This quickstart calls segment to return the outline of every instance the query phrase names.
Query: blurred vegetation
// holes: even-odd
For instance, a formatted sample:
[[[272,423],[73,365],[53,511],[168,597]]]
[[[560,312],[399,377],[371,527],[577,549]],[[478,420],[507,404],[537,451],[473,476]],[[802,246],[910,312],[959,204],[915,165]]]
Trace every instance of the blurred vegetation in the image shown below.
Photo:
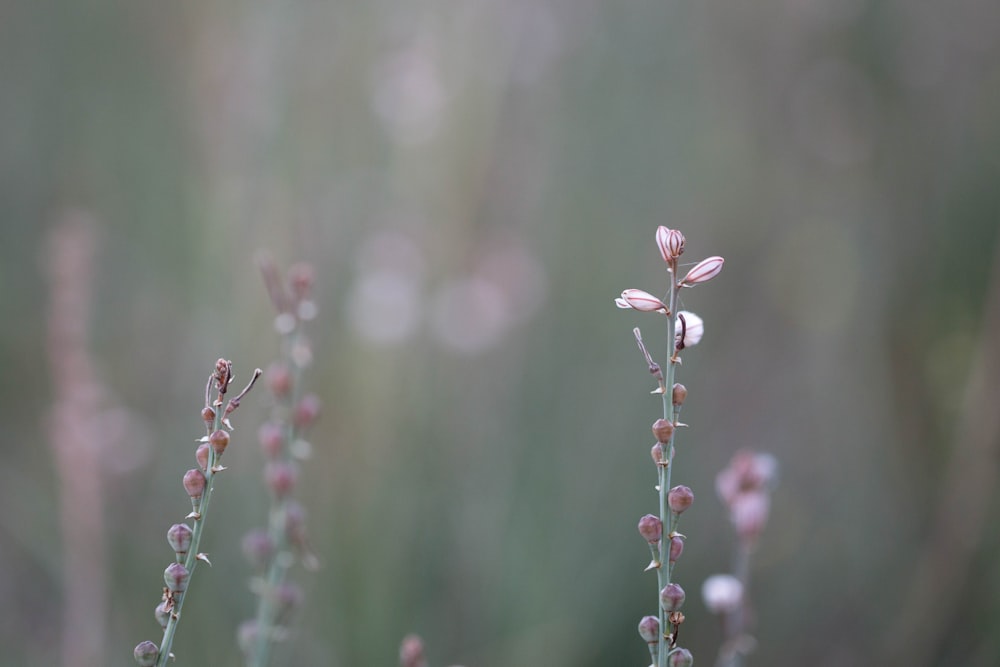
[[[47,343],[52,265],[67,261],[46,249],[50,233],[70,219],[88,219],[96,254],[89,281],[84,344],[116,428],[98,432],[100,514],[110,590],[91,609],[106,619],[105,665],[130,665],[133,645],[160,636],[152,614],[170,555],[165,530],[189,510],[179,478],[192,463],[205,379],[218,355],[232,359],[240,380],[278,354],[270,307],[251,258],[259,248],[317,264],[320,315],[311,328],[317,361],[306,382],[326,404],[300,491],[322,570],[295,574],[309,594],[278,661],[286,665],[393,665],[404,633],[424,636],[432,665],[645,665],[648,657],[634,627],[656,601],[636,520],[655,505],[649,429],[659,407],[630,331],[637,324],[654,341],[650,319],[615,309],[611,300],[627,286],[661,292],[664,276],[652,234],[659,223],[684,231],[690,261],[718,253],[728,260],[720,278],[684,296],[706,322],[706,339],[686,354],[680,376],[690,392],[675,478],[697,494],[682,526],[689,542],[676,574],[689,593],[683,643],[709,665],[721,634],[696,594],[704,577],[728,568],[733,542],[713,477],[738,447],[771,451],[781,462],[781,481],[752,575],[758,649],[750,665],[994,665],[1000,662],[996,463],[1000,286],[996,274],[1000,201],[1000,5],[968,1],[766,0],[754,3],[557,0],[444,2],[13,1],[0,22],[0,313],[0,396],[0,581],[3,664],[58,664],[66,589],[59,480],[48,426],[63,374]],[[215,566],[198,570],[176,643],[179,665],[238,665],[231,637],[253,604],[238,541],[267,511],[254,432],[266,413],[264,397],[251,397],[240,412],[203,545]]]

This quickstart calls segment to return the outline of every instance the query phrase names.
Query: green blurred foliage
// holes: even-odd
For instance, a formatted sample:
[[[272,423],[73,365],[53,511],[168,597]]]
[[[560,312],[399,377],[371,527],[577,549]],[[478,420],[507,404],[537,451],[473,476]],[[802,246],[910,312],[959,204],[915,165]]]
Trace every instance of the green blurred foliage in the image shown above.
[[[994,345],[987,317],[1000,211],[1000,7],[978,2],[771,0],[760,2],[312,2],[14,1],[0,22],[0,309],[0,396],[0,578],[2,663],[21,666],[59,663],[65,589],[58,481],[46,424],[56,396],[47,343],[51,230],[76,214],[90,218],[97,248],[86,336],[106,404],[126,415],[124,432],[100,436],[101,488],[107,562],[107,665],[130,665],[132,645],[160,635],[152,615],[169,555],[164,531],[188,511],[179,478],[191,464],[205,379],[218,355],[231,358],[242,378],[277,355],[272,313],[252,260],[257,249],[317,264],[320,315],[311,328],[316,363],[306,378],[326,405],[299,493],[323,569],[294,575],[309,593],[279,665],[393,665],[400,638],[414,630],[426,638],[431,665],[645,665],[648,657],[634,626],[655,605],[655,585],[634,523],[655,506],[649,429],[659,405],[630,333],[638,324],[663,361],[653,316],[615,310],[611,299],[627,286],[662,292],[665,278],[652,235],[659,223],[687,234],[687,261],[719,253],[728,260],[720,278],[683,296],[706,321],[706,339],[685,355],[680,377],[690,390],[675,477],[698,497],[682,524],[689,541],[676,573],[690,600],[682,639],[702,665],[711,662],[721,635],[696,594],[704,577],[728,569],[734,540],[713,489],[714,475],[742,446],[772,452],[782,468],[768,529],[753,562],[756,651],[750,665],[964,664],[997,665],[996,495],[991,484],[971,485],[957,502],[946,475],[969,428],[988,440],[992,422],[977,422],[971,377]],[[215,566],[197,570],[175,647],[179,665],[238,665],[232,637],[253,604],[238,541],[267,512],[254,433],[269,404],[260,391],[240,409],[204,545]],[[920,557],[952,538],[943,516],[964,527],[961,556],[932,562],[950,586],[943,591],[917,576]],[[922,589],[945,600],[931,623],[899,621]],[[991,470],[994,458],[964,464]]]

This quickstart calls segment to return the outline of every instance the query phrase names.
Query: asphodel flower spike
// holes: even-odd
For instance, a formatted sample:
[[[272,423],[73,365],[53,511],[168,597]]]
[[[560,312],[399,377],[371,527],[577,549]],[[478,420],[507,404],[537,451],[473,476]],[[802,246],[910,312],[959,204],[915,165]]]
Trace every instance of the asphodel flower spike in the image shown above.
[[[705,259],[696,264],[687,274],[681,282],[681,285],[690,287],[696,284],[704,283],[718,275],[721,271],[724,263],[724,258],[720,256],[714,256]]]
[[[669,310],[667,306],[663,301],[651,294],[642,290],[636,289],[627,289],[622,292],[621,297],[615,299],[615,303],[619,308],[628,309],[634,309],[643,312],[660,312],[669,315]]]

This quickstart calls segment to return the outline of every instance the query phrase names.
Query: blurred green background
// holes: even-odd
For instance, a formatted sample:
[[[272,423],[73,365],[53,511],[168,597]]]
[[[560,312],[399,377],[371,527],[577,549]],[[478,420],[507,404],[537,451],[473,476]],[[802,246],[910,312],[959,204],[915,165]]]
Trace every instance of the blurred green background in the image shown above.
[[[635,623],[654,609],[656,588],[635,522],[655,507],[649,428],[660,408],[630,330],[639,324],[657,352],[655,316],[616,310],[611,300],[627,287],[663,292],[666,278],[652,235],[660,223],[687,234],[685,262],[720,253],[728,262],[719,279],[684,294],[686,306],[706,318],[706,338],[686,354],[679,378],[690,390],[674,479],[697,494],[681,526],[689,541],[676,576],[689,592],[682,640],[702,666],[712,663],[721,631],[697,595],[704,577],[728,569],[734,540],[713,487],[715,474],[739,447],[772,452],[782,467],[769,525],[753,563],[756,651],[749,665],[1000,665],[998,493],[1000,290],[996,272],[1000,195],[1000,5],[972,0],[789,0],[685,2],[560,0],[361,2],[110,1],[15,0],[0,9],[0,364],[0,598],[3,665],[130,665],[133,645],[160,635],[152,614],[170,555],[164,531],[189,511],[180,476],[191,466],[205,379],[218,355],[232,359],[240,380],[278,355],[273,315],[252,259],[264,247],[285,266],[301,258],[317,264],[319,316],[310,328],[316,362],[306,379],[326,405],[299,488],[322,569],[293,575],[309,592],[276,665],[393,666],[404,633],[423,635],[432,667],[639,666],[649,662]],[[198,570],[174,648],[180,665],[238,665],[232,637],[253,604],[239,538],[267,512],[255,433],[269,405],[260,391],[241,408],[203,545],[215,566]],[[63,633],[70,588],[92,591],[72,618],[91,618],[90,648],[65,657]],[[78,377],[91,377],[73,421],[54,428],[54,409]],[[92,444],[89,458],[58,467],[59,441]],[[83,348],[60,357],[59,325]],[[49,240],[67,225],[81,234],[55,247]]]

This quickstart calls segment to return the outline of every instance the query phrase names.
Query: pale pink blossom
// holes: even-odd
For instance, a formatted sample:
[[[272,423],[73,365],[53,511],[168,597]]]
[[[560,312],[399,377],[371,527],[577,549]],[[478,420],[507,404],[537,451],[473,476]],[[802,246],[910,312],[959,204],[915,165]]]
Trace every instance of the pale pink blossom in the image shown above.
[[[634,309],[644,312],[661,312],[665,314],[668,312],[667,306],[659,299],[653,295],[642,290],[634,289],[627,289],[622,292],[621,298],[615,298],[615,303],[619,308]]]
[[[706,282],[716,276],[721,272],[724,262],[724,258],[720,256],[714,256],[705,259],[696,264],[687,274],[682,281],[682,285],[689,286]]]
[[[663,226],[659,226],[656,233],[656,238],[657,244],[664,261],[669,262],[680,256],[684,252],[685,238],[679,230],[673,230]]]

